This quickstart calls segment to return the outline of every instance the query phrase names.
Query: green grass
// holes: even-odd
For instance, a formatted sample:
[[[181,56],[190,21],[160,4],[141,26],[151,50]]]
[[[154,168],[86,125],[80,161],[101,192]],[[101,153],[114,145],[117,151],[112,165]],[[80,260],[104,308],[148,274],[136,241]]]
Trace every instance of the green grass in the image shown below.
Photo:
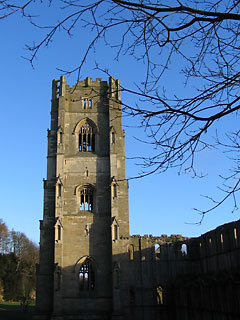
[[[1,302],[0,305],[0,319],[3,320],[30,320],[32,319],[32,315],[35,309],[35,305],[36,304],[32,303],[28,306],[26,311],[23,310],[19,302]]]

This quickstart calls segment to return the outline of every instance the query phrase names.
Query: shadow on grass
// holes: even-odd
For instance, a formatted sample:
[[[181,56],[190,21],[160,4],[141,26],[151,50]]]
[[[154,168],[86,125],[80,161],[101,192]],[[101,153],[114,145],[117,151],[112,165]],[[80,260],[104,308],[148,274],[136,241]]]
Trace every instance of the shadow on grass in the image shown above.
[[[20,303],[0,303],[0,319],[3,320],[31,320],[35,309],[35,305],[33,304],[30,305],[26,308],[28,309],[24,311],[20,305]]]

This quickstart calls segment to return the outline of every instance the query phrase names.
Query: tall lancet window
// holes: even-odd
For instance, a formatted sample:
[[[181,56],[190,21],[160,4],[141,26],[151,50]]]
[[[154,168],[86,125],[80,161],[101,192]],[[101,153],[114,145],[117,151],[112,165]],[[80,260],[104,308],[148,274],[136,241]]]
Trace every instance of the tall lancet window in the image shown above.
[[[88,258],[81,264],[79,271],[79,290],[82,291],[90,291],[94,290],[95,282],[94,273],[94,269],[92,261]]]
[[[95,135],[93,127],[87,122],[85,122],[80,129],[79,136],[79,151],[84,152],[94,152],[95,150]]]

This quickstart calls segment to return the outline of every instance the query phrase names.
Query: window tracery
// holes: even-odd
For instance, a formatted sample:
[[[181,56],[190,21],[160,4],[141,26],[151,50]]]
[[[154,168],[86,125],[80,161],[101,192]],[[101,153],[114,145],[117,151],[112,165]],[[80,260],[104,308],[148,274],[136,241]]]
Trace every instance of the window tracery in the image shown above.
[[[87,122],[84,122],[80,129],[79,134],[79,145],[78,147],[80,152],[94,152],[95,150],[95,135],[93,127]]]
[[[95,287],[95,275],[93,263],[89,258],[86,258],[84,262],[80,265],[79,274],[79,290],[82,291],[93,291]]]
[[[80,210],[84,210],[91,211],[93,210],[93,194],[92,190],[88,187],[84,187],[84,188],[80,190]]]

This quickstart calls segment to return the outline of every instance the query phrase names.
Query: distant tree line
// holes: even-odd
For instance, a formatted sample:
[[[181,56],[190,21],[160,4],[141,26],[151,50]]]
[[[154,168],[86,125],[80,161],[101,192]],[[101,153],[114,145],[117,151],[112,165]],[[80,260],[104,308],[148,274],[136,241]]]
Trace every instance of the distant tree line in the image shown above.
[[[0,218],[0,300],[9,301],[21,301],[24,306],[28,305],[28,301],[35,298],[35,282],[36,264],[39,258],[39,249],[37,245],[26,237],[26,236],[23,232],[10,231],[5,223]]]

